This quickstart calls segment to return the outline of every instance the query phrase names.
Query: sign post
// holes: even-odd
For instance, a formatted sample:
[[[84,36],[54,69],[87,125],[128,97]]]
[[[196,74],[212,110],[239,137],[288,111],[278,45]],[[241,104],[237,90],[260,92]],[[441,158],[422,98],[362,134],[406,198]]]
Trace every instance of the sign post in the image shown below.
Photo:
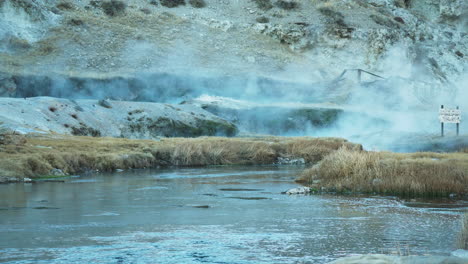
[[[461,111],[458,106],[454,109],[444,108],[444,104],[443,106],[442,104],[439,110],[439,120],[441,123],[441,135],[443,138],[444,134],[444,123],[455,123],[456,125],[456,134],[458,137],[459,133],[459,125],[461,121]]]

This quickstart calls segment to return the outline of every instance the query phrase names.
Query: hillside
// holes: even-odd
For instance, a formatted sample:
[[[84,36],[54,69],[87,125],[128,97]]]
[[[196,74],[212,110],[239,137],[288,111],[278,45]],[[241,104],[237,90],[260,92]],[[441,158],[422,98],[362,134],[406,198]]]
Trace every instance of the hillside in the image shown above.
[[[183,103],[199,100],[209,95],[244,101],[248,104],[261,102],[268,110],[282,111],[278,104],[310,103],[331,105],[335,109],[354,109],[349,114],[346,110],[330,123],[326,120],[306,119],[306,126],[291,131],[281,123],[281,128],[252,126],[237,122],[245,132],[279,134],[340,136],[349,138],[365,131],[368,135],[389,134],[393,137],[406,133],[414,133],[429,136],[438,134],[437,110],[441,104],[451,107],[459,106],[465,116],[467,105],[468,10],[466,1],[460,0],[374,0],[370,1],[354,0],[339,1],[334,0],[287,1],[283,0],[191,1],[152,1],[134,0],[128,1],[2,0],[0,4],[0,95],[14,97],[49,96],[73,99],[103,99]],[[292,118],[296,124],[304,121],[286,113],[285,119]],[[468,128],[463,122],[460,127],[463,134]],[[244,117],[236,116],[230,120],[235,122]]]

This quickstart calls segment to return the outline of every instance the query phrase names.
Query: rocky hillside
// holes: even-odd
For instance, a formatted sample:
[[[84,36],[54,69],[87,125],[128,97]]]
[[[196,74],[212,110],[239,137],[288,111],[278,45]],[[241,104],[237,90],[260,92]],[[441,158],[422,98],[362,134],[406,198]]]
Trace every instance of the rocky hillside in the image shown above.
[[[371,112],[377,119],[391,125],[368,131],[369,123],[375,124],[374,118],[361,122],[354,117],[336,119],[341,131],[351,131],[360,123],[358,131],[376,132],[397,130],[437,133],[437,110],[439,105],[460,106],[464,114],[467,108],[468,59],[468,3],[463,0],[253,0],[224,1],[220,0],[131,0],[127,1],[53,0],[0,0],[0,96],[18,97],[49,96],[77,99],[106,99],[179,103],[191,101],[205,95],[226,97],[264,105],[293,102],[331,104],[338,109],[362,108],[356,112]],[[419,118],[405,119],[404,111],[423,111],[424,123],[436,124],[422,127]],[[279,135],[289,129],[283,128],[258,130],[252,132],[279,131]],[[249,130],[248,121],[243,120],[240,127]],[[281,119],[296,118],[286,113]],[[257,113],[249,113],[241,116],[251,116]]]
[[[455,82],[466,70],[466,55],[468,48],[467,25],[467,3],[463,0],[348,0],[344,1],[330,0],[293,1],[281,0],[253,0],[221,1],[217,0],[163,1],[132,0],[128,1],[2,0],[0,13],[1,65],[0,71],[11,74],[43,74],[58,73],[74,76],[102,77],[107,76],[126,76],[147,72],[179,72],[200,75],[218,74],[229,75],[258,75],[295,80],[316,80],[333,78],[347,68],[364,68],[390,76],[418,77],[422,79]]]

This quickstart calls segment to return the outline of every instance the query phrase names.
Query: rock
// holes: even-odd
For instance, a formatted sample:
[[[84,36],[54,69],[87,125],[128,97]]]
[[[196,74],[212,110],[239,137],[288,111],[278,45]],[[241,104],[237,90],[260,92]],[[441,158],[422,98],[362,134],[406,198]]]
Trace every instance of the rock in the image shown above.
[[[468,261],[468,250],[467,250],[460,249],[456,250],[452,252],[451,251],[451,256],[453,256],[459,258],[464,259]]]
[[[466,0],[440,0],[439,8],[441,16],[447,18],[457,18],[461,16],[466,8],[467,7]]]
[[[105,100],[100,100],[98,101],[98,105],[99,105],[106,108],[112,108],[112,106],[109,100],[107,99],[103,99]]]
[[[13,97],[15,94],[17,87],[15,82],[12,76],[4,73],[0,73],[0,96],[3,97]]]
[[[290,195],[303,194],[307,194],[311,193],[311,188],[302,186],[304,187],[299,187],[291,189],[283,193],[286,194]]]
[[[278,157],[276,164],[285,165],[301,165],[305,164],[305,162],[304,158],[297,158],[297,159],[285,157]]]
[[[5,177],[0,177],[0,184],[3,184],[8,183],[8,179]]]
[[[20,179],[16,177],[9,177],[8,179],[7,177],[7,182],[11,183],[15,183],[20,181]]]
[[[60,169],[55,168],[51,170],[49,174],[53,176],[66,176],[67,174],[65,173]]]

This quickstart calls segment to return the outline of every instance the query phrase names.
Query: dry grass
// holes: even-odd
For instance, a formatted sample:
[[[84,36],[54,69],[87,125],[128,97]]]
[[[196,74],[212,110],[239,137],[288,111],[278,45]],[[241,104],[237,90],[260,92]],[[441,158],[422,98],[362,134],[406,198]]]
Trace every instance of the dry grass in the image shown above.
[[[424,152],[407,154],[399,153],[356,151],[343,148],[324,158],[320,163],[305,171],[298,181],[312,184],[316,187],[324,187],[329,190],[340,192],[360,192],[392,194],[407,196],[444,196],[451,193],[466,194],[468,186],[468,156],[464,153],[448,153],[444,154]]]
[[[465,213],[462,219],[462,228],[459,236],[458,243],[458,248],[461,249],[468,250],[468,213]]]
[[[29,136],[25,144],[20,145],[12,144],[0,145],[0,176],[34,177],[47,175],[53,167],[71,174],[78,173],[88,170],[111,171],[118,169],[137,168],[145,168],[161,166],[194,166],[240,164],[271,164],[277,161],[277,157],[302,157],[308,162],[318,161],[330,153],[342,147],[354,149],[360,149],[360,145],[353,144],[341,139],[329,138],[292,138],[276,137],[254,138],[233,138],[211,137],[189,138],[167,138],[160,141],[142,140],[134,140],[118,138],[101,138],[55,135],[47,136]]]

